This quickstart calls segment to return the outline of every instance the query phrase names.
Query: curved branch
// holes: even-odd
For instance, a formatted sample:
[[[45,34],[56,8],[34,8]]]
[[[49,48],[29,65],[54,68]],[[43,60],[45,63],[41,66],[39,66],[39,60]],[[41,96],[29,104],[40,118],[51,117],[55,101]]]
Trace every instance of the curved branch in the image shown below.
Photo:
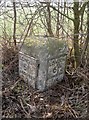
[[[50,5],[50,7],[54,10],[58,12],[65,17],[69,19],[74,22],[74,19],[73,19],[65,14],[61,12],[53,6]]]

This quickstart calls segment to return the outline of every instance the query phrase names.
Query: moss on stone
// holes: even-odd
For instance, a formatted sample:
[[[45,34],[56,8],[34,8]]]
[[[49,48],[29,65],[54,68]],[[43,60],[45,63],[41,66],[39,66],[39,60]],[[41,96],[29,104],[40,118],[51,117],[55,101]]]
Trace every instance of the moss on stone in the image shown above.
[[[65,46],[65,40],[60,40],[56,38],[48,37],[32,37],[28,39],[27,39],[23,47],[25,48],[26,52],[27,53],[34,57],[38,55],[36,54],[39,54],[40,51],[44,51],[45,52],[49,54],[47,55],[52,55],[56,54],[57,55],[59,51],[60,53],[60,49],[61,51]]]

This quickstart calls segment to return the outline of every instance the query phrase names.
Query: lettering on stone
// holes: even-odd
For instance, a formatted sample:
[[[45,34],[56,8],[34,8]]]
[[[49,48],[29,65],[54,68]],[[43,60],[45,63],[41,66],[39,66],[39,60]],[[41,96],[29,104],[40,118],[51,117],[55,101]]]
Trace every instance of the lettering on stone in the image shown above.
[[[35,59],[31,57],[30,57],[27,55],[20,52],[19,57],[19,69],[20,75],[21,75],[28,79],[28,78],[35,79],[36,79],[37,75],[37,67],[38,61]]]
[[[65,62],[65,57],[59,57],[57,58],[49,59],[48,62],[48,68],[47,79],[52,79],[50,78],[56,77],[64,73],[63,70],[64,72]]]

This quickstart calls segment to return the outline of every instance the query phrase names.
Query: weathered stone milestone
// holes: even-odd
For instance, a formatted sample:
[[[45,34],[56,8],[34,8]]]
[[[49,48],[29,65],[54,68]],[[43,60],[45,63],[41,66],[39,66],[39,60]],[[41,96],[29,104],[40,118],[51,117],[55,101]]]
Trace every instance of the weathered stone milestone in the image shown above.
[[[29,85],[30,85],[34,88],[39,90],[42,91],[62,80],[64,75],[65,69],[66,58],[67,52],[67,46],[65,42],[66,41],[59,40],[55,38],[47,37],[48,38],[42,37],[38,37],[33,38],[33,37],[25,42],[19,54],[19,75],[23,77],[25,81],[28,81]]]

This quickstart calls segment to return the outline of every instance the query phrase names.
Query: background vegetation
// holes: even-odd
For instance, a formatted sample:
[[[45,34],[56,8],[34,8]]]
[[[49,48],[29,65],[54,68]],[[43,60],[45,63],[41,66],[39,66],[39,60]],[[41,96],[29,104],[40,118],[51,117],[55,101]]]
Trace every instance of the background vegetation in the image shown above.
[[[63,2],[59,0],[59,2],[40,2],[39,0],[33,3],[27,2],[14,2],[10,3],[6,2],[6,3],[2,0],[0,3],[0,37],[3,48],[3,62],[2,60],[4,67],[5,65],[5,70],[12,69],[10,67],[13,63],[13,59],[16,64],[17,58],[15,62],[14,58],[16,57],[17,51],[17,47],[19,43],[23,46],[23,43],[29,40],[31,36],[41,36],[48,37],[46,36],[55,37],[63,40],[65,39],[68,45],[69,52],[68,53],[66,68],[66,76],[65,81],[67,81],[67,87],[72,92],[67,92],[68,96],[65,96],[65,88],[63,88],[64,90],[63,94],[67,100],[63,98],[62,102],[63,106],[65,100],[65,105],[62,109],[62,111],[65,107],[65,111],[64,109],[63,114],[65,116],[72,114],[69,116],[78,117],[80,116],[85,117],[85,116],[89,117],[87,113],[89,113],[89,1],[85,2],[79,2],[78,0],[71,3],[69,2]],[[41,93],[40,95],[34,93],[33,96],[31,103],[30,102],[31,106],[25,103],[20,100],[20,106],[22,110],[23,108],[23,115],[28,116],[30,116],[30,112],[28,115],[28,113],[24,107],[23,103],[30,107],[30,110],[32,106],[32,102],[36,103],[34,102],[35,98],[36,95],[41,97]],[[72,108],[72,104],[68,101],[70,93],[73,95],[74,94],[73,90],[77,93],[77,97],[81,96],[81,98],[76,98],[78,101]],[[81,109],[82,109],[81,104],[79,104],[79,100],[80,102],[84,97],[85,95],[87,100],[83,99],[87,104],[87,108],[84,108],[85,111],[87,111],[86,115],[82,116],[83,111]],[[50,116],[55,112],[54,116],[59,114],[55,111],[60,111],[59,108],[54,108],[51,106],[52,113],[47,107],[47,115],[45,115],[46,118],[48,114],[50,118]],[[5,92],[9,93],[8,92],[6,88],[5,84],[4,84],[3,91],[4,96],[4,101],[7,100],[5,97],[8,96]],[[82,89],[81,95],[75,91],[78,87]],[[18,88],[16,81],[14,81],[15,86],[14,86],[16,93],[17,91],[17,86]],[[9,54],[8,52],[9,57],[5,57],[8,53],[4,54],[4,53],[8,51],[9,48],[10,52]],[[4,116],[5,118],[5,111],[6,113],[6,109],[5,107],[3,111]],[[11,116],[8,111],[6,114],[6,116]],[[14,57],[11,57],[12,56],[12,52],[15,53]],[[5,83],[6,78],[4,78],[3,82]],[[13,109],[13,114],[12,116],[17,117],[14,115],[14,111]],[[59,93],[60,85],[58,90],[57,93]],[[35,107],[34,104],[32,109],[34,113],[33,107]],[[10,89],[10,93],[11,91],[12,93],[12,89]],[[66,111],[66,105],[68,109]],[[78,111],[82,111],[78,113],[77,115]],[[69,113],[66,115],[64,113]],[[9,105],[10,109],[12,108]],[[50,92],[49,90],[49,94],[50,96]],[[9,60],[6,59],[8,58]],[[73,107],[76,106],[78,107]]]

